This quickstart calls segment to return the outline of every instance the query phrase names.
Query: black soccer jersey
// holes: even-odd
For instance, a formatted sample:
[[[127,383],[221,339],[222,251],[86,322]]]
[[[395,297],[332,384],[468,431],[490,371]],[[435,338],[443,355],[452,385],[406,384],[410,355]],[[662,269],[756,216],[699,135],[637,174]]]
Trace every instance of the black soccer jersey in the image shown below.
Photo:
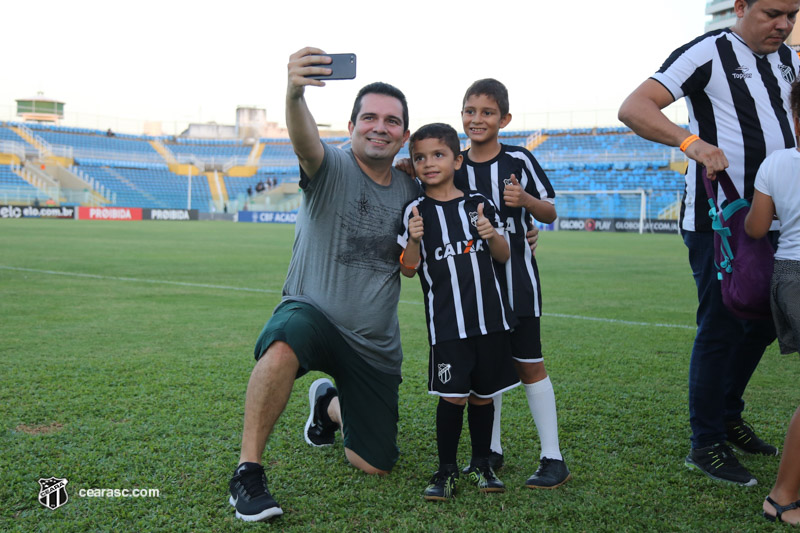
[[[412,216],[412,208],[416,205],[424,223],[424,233],[421,243],[421,265],[419,275],[423,291],[430,344],[482,335],[510,329],[514,323],[495,270],[495,262],[492,258],[487,242],[479,237],[476,227],[479,203],[484,203],[484,216],[489,219],[502,235],[502,226],[492,202],[478,193],[467,192],[463,197],[444,202],[423,196],[409,203],[404,212],[402,234],[398,236],[398,243],[405,249],[408,243],[408,222]]]
[[[660,83],[677,99],[686,97],[689,114],[689,130],[705,141],[722,149],[730,165],[727,171],[741,196],[752,199],[756,172],[765,157],[776,150],[795,147],[794,127],[789,102],[791,83],[796,78],[800,64],[797,53],[784,44],[776,52],[759,57],[732,30],[724,29],[710,32],[675,50],[652,78]],[[702,167],[689,158],[685,182],[685,192],[681,215],[681,228],[690,231],[711,231],[711,220],[708,214],[709,205],[702,179]],[[720,189],[720,202],[725,196]]]
[[[528,244],[526,234],[534,225],[529,213],[523,208],[514,208],[506,206],[503,201],[503,193],[506,184],[511,184],[510,177],[513,173],[525,191],[540,200],[551,201],[555,198],[555,192],[544,171],[532,154],[524,147],[501,145],[501,151],[494,159],[484,162],[476,163],[469,160],[467,151],[462,152],[464,162],[455,177],[456,186],[465,190],[475,190],[491,198],[495,204],[500,206],[500,216],[504,226],[506,239],[509,244],[511,255],[509,261],[505,264],[499,277],[506,288],[509,304],[517,317],[541,317],[541,291],[537,264]]]

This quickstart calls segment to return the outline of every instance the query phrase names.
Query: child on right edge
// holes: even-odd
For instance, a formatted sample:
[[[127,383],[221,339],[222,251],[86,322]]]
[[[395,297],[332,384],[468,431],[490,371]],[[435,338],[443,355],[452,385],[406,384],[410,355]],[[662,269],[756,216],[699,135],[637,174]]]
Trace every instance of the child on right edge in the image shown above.
[[[745,231],[752,238],[760,238],[766,235],[776,216],[780,222],[780,233],[771,283],[771,307],[781,354],[788,354],[800,351],[800,147],[774,151],[762,162],[755,179],[755,190],[751,208],[745,220]],[[800,523],[800,503],[798,499],[800,488],[800,406],[791,419],[786,436],[776,482],[763,504],[763,516],[770,521],[781,521],[796,524]],[[793,114],[795,132],[800,132],[800,84],[795,80],[790,93],[790,104]]]
[[[495,261],[503,263],[509,258],[509,248],[501,233],[502,228],[491,201],[478,193],[461,191],[454,186],[453,177],[462,160],[457,132],[447,124],[429,124],[416,131],[410,138],[409,149],[415,173],[425,186],[425,195],[407,205],[403,218],[403,233],[397,238],[404,250],[400,257],[401,272],[411,278],[419,271],[424,297],[430,347],[428,387],[430,394],[439,396],[436,418],[436,429],[439,466],[424,492],[424,499],[446,501],[453,497],[458,476],[457,450],[462,428],[465,405],[469,401],[468,419],[472,448],[472,459],[465,473],[481,492],[504,492],[505,486],[495,475],[489,463],[491,432],[494,413],[492,397],[519,384],[511,359],[508,331],[514,322],[495,272]]]

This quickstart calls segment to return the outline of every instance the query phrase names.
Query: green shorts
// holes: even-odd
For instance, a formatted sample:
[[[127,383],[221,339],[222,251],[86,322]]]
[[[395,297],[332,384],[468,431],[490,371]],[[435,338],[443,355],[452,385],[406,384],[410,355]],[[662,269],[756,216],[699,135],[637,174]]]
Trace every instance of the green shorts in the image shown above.
[[[353,351],[332,323],[316,307],[303,302],[285,301],[280,303],[258,337],[254,351],[257,361],[273,342],[280,341],[287,343],[295,353],[300,365],[297,378],[312,370],[324,372],[333,378],[338,391],[342,415],[344,446],[353,451],[375,468],[387,471],[391,470],[398,458],[397,438],[399,386],[402,381],[401,376],[385,373],[374,368]]]

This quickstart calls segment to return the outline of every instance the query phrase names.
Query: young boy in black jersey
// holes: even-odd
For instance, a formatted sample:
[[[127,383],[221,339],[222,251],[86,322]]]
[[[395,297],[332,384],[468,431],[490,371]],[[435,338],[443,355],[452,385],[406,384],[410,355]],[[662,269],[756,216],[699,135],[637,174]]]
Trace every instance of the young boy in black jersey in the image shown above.
[[[428,392],[439,396],[436,419],[439,466],[424,492],[425,500],[448,500],[453,497],[459,472],[456,462],[457,450],[462,428],[465,404],[469,401],[468,419],[472,448],[472,459],[465,473],[481,492],[504,492],[505,486],[495,475],[489,463],[493,412],[492,397],[519,384],[511,359],[508,331],[514,324],[503,290],[496,277],[495,262],[503,263],[509,258],[509,248],[502,235],[502,227],[491,200],[477,193],[460,191],[454,184],[454,174],[462,162],[457,132],[447,124],[428,124],[414,133],[409,142],[411,158],[416,174],[425,186],[425,195],[409,203],[404,212],[402,233],[397,241],[404,249],[400,259],[402,273],[411,278],[419,271],[424,297],[430,346]]]
[[[541,296],[537,263],[524,236],[533,226],[533,219],[543,223],[552,223],[556,218],[553,188],[540,165],[526,148],[500,144],[499,131],[511,122],[507,88],[500,82],[492,78],[475,81],[465,93],[461,112],[463,128],[470,140],[470,148],[462,152],[463,164],[456,172],[455,185],[464,190],[475,190],[489,197],[498,206],[510,249],[510,258],[500,276],[507,292],[508,300],[518,324],[511,333],[512,352],[515,365],[523,384],[528,402],[540,438],[541,448],[539,469],[525,482],[528,488],[555,488],[572,478],[559,448],[557,414],[553,388],[544,366],[540,338]],[[503,462],[500,434],[502,394],[494,398],[495,410],[491,461],[494,468],[499,469]]]

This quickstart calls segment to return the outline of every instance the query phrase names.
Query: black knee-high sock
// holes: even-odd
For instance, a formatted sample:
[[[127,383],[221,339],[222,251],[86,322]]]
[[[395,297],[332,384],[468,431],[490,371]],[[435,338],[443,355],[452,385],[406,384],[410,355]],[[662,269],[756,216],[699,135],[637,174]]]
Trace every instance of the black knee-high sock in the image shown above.
[[[472,455],[473,459],[489,457],[490,453],[492,430],[494,415],[494,407],[492,402],[484,405],[475,405],[470,403],[468,411],[468,419],[472,449]]]
[[[439,460],[440,465],[452,465],[457,463],[457,451],[463,424],[463,417],[464,405],[457,405],[440,398],[437,408],[437,417],[436,421],[437,435],[437,441]]]

